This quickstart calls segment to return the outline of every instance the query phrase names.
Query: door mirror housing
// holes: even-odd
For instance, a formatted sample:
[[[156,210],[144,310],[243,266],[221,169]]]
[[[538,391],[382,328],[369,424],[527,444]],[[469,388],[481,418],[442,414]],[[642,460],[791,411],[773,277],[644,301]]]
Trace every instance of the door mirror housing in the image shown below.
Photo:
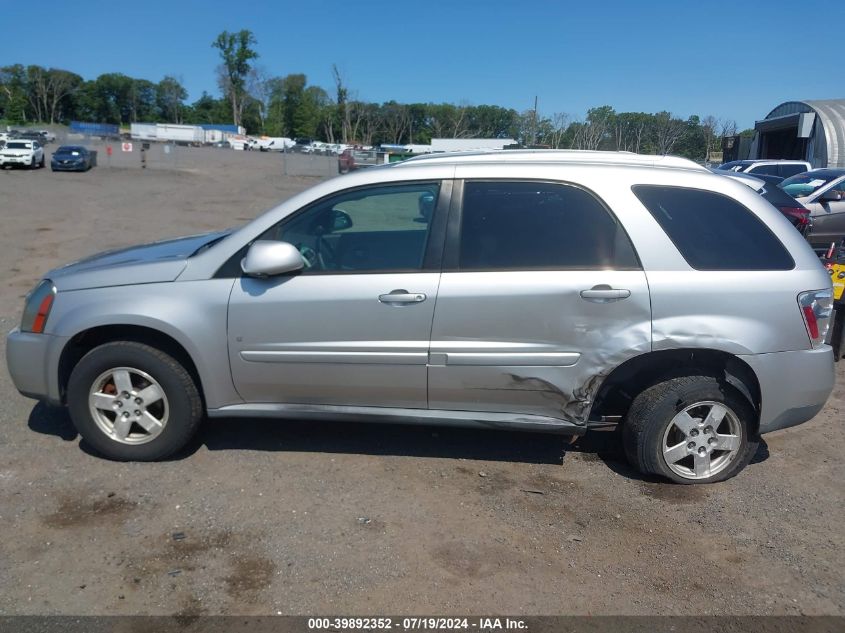
[[[304,267],[305,263],[301,253],[296,247],[289,243],[281,241],[259,241],[253,243],[248,250],[246,255],[241,262],[241,269],[247,276],[262,277],[275,276],[300,270]]]
[[[837,202],[842,200],[843,198],[842,192],[838,190],[834,189],[830,189],[824,193],[819,197],[819,202],[825,203],[826,202]]]
[[[353,222],[351,216],[344,211],[336,209],[332,210],[332,231],[338,231],[347,229],[353,226]]]

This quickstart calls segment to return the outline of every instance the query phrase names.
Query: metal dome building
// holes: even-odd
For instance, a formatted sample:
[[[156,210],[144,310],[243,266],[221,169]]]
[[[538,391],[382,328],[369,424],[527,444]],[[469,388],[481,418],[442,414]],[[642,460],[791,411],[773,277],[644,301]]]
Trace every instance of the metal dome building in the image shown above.
[[[755,133],[750,149],[750,158],[792,159],[809,161],[813,167],[845,168],[845,99],[790,101],[778,105],[763,120],[755,122]]]

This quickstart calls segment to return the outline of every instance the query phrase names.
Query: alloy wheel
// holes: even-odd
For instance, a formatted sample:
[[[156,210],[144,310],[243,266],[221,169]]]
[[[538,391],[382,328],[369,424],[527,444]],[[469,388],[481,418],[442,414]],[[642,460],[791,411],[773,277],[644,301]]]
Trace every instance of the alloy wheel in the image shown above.
[[[662,450],[663,457],[668,467],[676,474],[686,479],[698,480],[711,478],[724,470],[739,456],[742,445],[743,428],[736,413],[722,403],[711,401],[703,401],[688,406],[674,416],[663,435]]]
[[[116,367],[103,372],[94,382],[89,393],[89,410],[99,429],[113,440],[125,444],[143,444],[153,440],[162,432],[168,420],[169,412],[168,400],[163,388],[152,376],[139,369],[127,367]]]

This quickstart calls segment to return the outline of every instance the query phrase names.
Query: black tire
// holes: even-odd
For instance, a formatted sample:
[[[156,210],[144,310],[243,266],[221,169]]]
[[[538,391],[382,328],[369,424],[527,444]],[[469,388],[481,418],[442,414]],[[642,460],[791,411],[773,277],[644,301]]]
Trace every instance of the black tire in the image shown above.
[[[697,375],[674,378],[659,383],[645,390],[635,398],[626,416],[623,427],[623,442],[628,462],[642,473],[658,475],[680,484],[713,483],[731,478],[745,467],[757,451],[759,440],[758,436],[750,431],[755,426],[756,413],[742,393],[729,384],[712,376]],[[712,476],[696,479],[683,476],[672,470],[663,455],[664,434],[675,416],[684,409],[694,404],[707,401],[722,404],[734,413],[740,428],[740,446],[733,458],[724,468]]]
[[[41,159],[39,163],[39,168],[44,168],[45,166],[45,158],[43,154],[42,155]]]
[[[118,341],[99,346],[87,353],[73,369],[67,386],[67,400],[70,416],[79,433],[89,445],[105,457],[121,461],[156,461],[169,456],[184,447],[195,434],[203,417],[203,405],[195,382],[186,369],[170,355],[156,348],[136,342]],[[98,426],[89,408],[88,398],[90,390],[98,376],[116,367],[131,367],[145,372],[159,383],[167,398],[169,410],[168,419],[160,433],[146,444],[124,444],[111,437]]]

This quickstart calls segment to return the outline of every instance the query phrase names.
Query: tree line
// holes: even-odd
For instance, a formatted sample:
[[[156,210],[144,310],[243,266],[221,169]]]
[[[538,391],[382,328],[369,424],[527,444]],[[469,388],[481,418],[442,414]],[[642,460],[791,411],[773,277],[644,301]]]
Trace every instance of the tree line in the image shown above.
[[[511,138],[526,146],[596,150],[616,150],[661,154],[672,153],[699,160],[720,149],[722,136],[737,134],[736,122],[694,115],[684,119],[669,112],[616,112],[609,104],[591,109],[581,119],[562,112],[544,116],[533,109],[522,111],[499,106],[440,103],[375,103],[357,98],[336,66],[332,66],[332,92],[309,83],[305,74],[272,75],[258,64],[257,40],[249,30],[232,33],[224,31],[211,44],[219,53],[221,62],[216,70],[220,97],[204,93],[193,103],[187,103],[187,92],[178,77],[169,75],[156,82],[119,73],[106,73],[88,81],[70,70],[18,64],[0,67],[0,119],[10,124],[54,123],[81,120],[127,125],[134,122],[162,122],[191,124],[232,122],[244,126],[250,134],[313,138],[335,143],[386,144],[427,144],[433,138]]]

